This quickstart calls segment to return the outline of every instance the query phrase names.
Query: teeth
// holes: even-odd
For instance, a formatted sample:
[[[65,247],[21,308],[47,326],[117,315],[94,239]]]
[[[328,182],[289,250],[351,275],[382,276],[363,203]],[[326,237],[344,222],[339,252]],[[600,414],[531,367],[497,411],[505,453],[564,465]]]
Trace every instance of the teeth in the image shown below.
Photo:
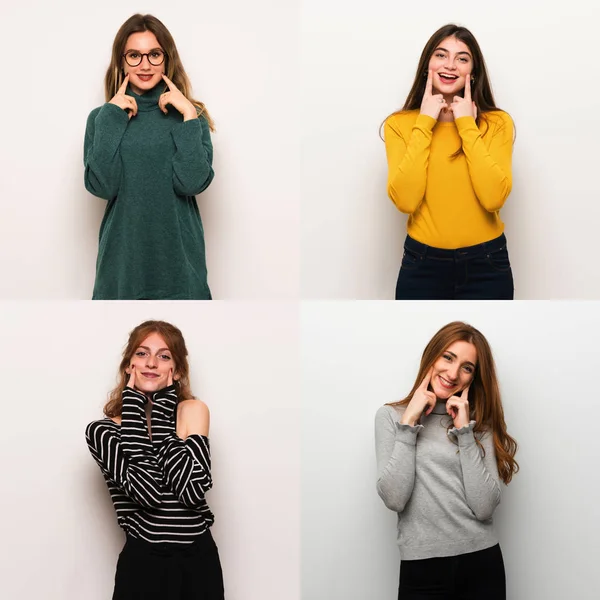
[[[450,79],[457,79],[458,77],[459,76],[444,75],[440,75],[440,77],[442,77]]]

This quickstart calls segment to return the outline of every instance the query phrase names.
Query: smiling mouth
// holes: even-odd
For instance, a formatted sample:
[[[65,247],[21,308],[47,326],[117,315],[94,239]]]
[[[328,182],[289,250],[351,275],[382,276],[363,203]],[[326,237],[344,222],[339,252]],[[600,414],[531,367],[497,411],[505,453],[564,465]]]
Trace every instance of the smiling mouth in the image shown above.
[[[441,376],[438,376],[440,381],[442,385],[445,389],[451,389],[455,387],[456,387],[456,383],[452,383],[445,379]]]
[[[441,81],[445,83],[451,83],[455,82],[458,78],[459,77],[455,75],[441,74],[438,73],[438,76]]]
[[[142,374],[144,377],[152,379],[160,377],[159,376],[159,375],[155,373],[149,372],[142,372]]]

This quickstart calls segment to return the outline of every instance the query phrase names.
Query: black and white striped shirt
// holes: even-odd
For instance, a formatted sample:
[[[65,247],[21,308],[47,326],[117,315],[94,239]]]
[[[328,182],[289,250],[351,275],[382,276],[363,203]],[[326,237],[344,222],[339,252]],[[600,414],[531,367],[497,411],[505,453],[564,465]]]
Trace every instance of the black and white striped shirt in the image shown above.
[[[144,394],[127,387],[122,394],[123,401],[122,420],[120,425],[108,418],[91,422],[86,429],[86,439],[91,453],[103,472],[116,510],[118,523],[128,535],[154,543],[191,543],[214,523],[214,518],[205,499],[205,494],[212,486],[209,441],[206,436],[194,434],[182,440],[177,436],[175,427],[177,398],[174,385],[153,394],[151,418],[152,440],[149,435],[145,407],[147,400]]]

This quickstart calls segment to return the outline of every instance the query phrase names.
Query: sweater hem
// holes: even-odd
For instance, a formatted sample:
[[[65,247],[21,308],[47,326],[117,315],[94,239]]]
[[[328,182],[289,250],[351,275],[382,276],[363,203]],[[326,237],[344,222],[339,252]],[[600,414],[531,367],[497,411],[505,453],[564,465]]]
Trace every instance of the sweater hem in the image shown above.
[[[417,560],[460,555],[487,549],[499,543],[497,536],[493,535],[483,539],[473,540],[464,540],[456,542],[442,543],[438,542],[417,547],[408,547],[399,545],[401,557],[401,560]]]

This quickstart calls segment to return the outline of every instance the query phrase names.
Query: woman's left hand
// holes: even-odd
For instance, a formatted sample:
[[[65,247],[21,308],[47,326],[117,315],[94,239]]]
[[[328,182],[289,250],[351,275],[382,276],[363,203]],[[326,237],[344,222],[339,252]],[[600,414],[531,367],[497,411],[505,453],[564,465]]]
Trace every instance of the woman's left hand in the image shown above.
[[[469,385],[465,388],[460,396],[451,396],[446,403],[446,411],[453,418],[454,427],[460,428],[470,423],[470,416],[468,398]]]
[[[477,108],[471,97],[471,75],[469,74],[466,78],[464,93],[464,97],[454,96],[453,101],[449,108],[449,110],[453,113],[454,119],[470,116],[477,120]]]
[[[197,118],[197,112],[195,106],[192,104],[166,75],[162,74],[163,78],[170,90],[164,93],[159,97],[158,104],[161,110],[164,114],[168,113],[167,105],[171,105],[177,109],[184,117],[184,121]]]

